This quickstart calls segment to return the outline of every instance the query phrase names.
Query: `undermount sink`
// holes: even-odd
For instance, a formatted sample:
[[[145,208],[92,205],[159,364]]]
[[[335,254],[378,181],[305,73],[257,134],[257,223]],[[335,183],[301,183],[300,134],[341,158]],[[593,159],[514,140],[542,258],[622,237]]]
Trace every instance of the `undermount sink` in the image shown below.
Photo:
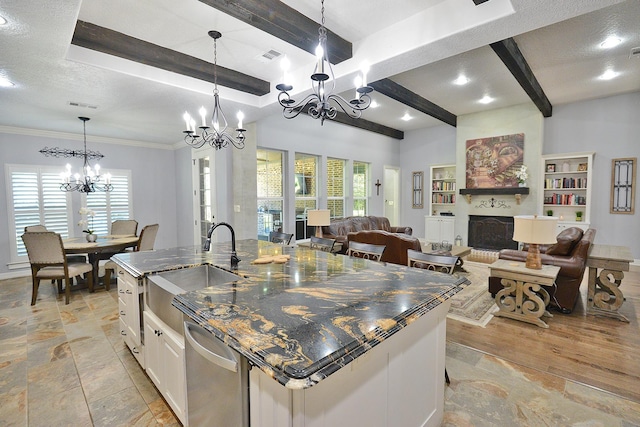
[[[207,265],[171,271],[148,276],[145,299],[146,304],[153,313],[177,333],[183,336],[183,315],[179,310],[172,306],[172,301],[175,295],[216,285],[234,282],[242,278],[241,276],[211,265]]]

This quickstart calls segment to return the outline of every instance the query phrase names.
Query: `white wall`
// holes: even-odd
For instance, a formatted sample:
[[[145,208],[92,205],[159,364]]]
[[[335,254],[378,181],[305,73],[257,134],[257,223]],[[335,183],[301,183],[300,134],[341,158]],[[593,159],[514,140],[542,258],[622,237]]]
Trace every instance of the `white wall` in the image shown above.
[[[177,245],[176,221],[176,191],[174,154],[173,150],[126,146],[117,144],[95,143],[88,137],[87,148],[101,152],[105,156],[100,163],[104,171],[115,169],[131,170],[134,217],[139,223],[139,230],[145,225],[155,223],[160,224],[155,247],[160,249]],[[14,164],[59,166],[61,171],[69,159],[54,158],[46,157],[39,152],[44,146],[82,149],[82,141],[60,138],[60,134],[41,132],[30,132],[33,134],[0,133],[0,157],[3,169],[0,179],[0,212],[7,213],[7,204],[5,164]],[[6,214],[3,214],[0,223],[0,247],[0,274],[7,272],[10,259],[9,244],[9,226]],[[80,199],[79,195],[73,195],[74,210],[79,209]],[[81,166],[81,159],[76,159],[77,167]],[[75,234],[80,235],[82,231],[78,229]]]

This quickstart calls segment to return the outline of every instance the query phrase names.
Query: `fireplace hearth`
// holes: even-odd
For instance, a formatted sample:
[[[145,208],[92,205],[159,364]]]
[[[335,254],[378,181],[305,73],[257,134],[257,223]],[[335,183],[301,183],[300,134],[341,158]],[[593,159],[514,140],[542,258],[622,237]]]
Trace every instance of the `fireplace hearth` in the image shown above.
[[[468,246],[478,249],[498,250],[503,249],[518,249],[518,242],[513,241],[514,222],[513,217],[499,216],[490,216],[470,215],[468,227]]]

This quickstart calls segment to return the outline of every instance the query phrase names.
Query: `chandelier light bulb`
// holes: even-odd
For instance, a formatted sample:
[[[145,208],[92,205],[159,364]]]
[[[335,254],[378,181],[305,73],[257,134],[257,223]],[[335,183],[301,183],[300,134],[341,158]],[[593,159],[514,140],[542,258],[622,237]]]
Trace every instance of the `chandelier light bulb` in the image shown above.
[[[243,123],[244,115],[242,111],[238,111],[237,115],[238,123],[238,129],[242,129],[243,127]]]
[[[363,81],[362,77],[358,75],[359,76],[356,76],[354,80],[355,92],[355,99],[358,99],[360,95],[358,91],[359,88],[363,86]]]
[[[367,86],[367,75],[370,69],[368,62],[364,61],[361,65],[362,79],[361,86]]]
[[[201,114],[202,123],[202,127],[206,127],[206,110],[203,105],[199,110],[200,116]]]
[[[185,121],[185,127],[188,132],[190,128],[190,116],[186,110],[183,116],[183,120]]]

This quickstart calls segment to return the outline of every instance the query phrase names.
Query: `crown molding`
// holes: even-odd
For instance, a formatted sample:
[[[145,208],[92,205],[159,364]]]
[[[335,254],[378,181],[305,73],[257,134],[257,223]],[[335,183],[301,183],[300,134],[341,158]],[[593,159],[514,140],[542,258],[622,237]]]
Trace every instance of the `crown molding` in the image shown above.
[[[0,125],[0,133],[14,134],[19,135],[31,136],[60,139],[83,141],[83,135],[81,134],[53,131],[34,129],[5,126]],[[180,147],[178,143],[170,145],[131,140],[104,137],[89,135],[91,142],[118,145],[166,150],[175,150]]]

